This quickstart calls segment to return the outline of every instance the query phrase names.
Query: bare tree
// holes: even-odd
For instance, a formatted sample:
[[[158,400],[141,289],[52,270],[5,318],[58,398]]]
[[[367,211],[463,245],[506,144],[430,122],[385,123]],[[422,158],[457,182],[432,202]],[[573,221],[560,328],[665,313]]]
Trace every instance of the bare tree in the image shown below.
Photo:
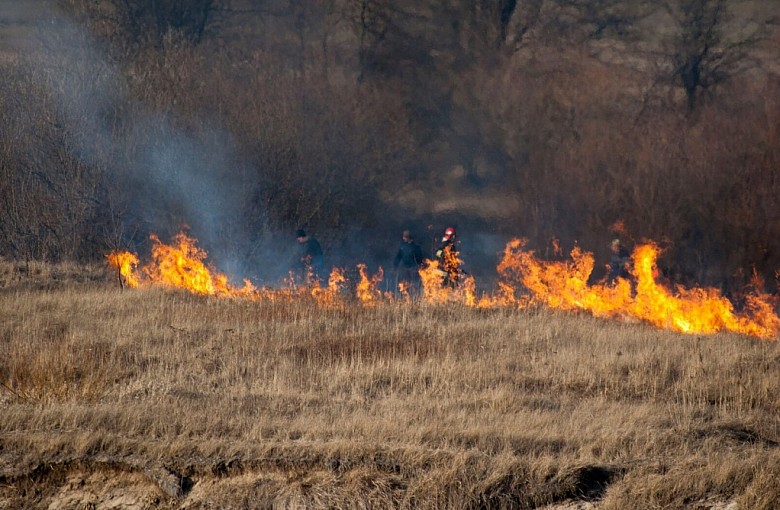
[[[115,37],[119,34],[126,43],[137,45],[149,43],[159,46],[172,32],[193,44],[200,44],[219,12],[225,7],[223,3],[228,0],[109,0],[105,2],[87,2],[83,0],[59,0],[60,5],[66,13],[89,20],[102,30]]]
[[[725,30],[726,24],[733,21],[727,2],[723,0],[679,0],[677,6],[666,6],[676,17],[679,29],[670,53],[672,68],[672,76],[685,91],[689,110],[693,111],[704,94],[710,93],[717,87],[746,69],[761,66],[750,55],[750,48],[767,38],[765,31],[766,24],[757,19],[747,21],[754,26],[731,27],[727,33]]]
[[[698,95],[726,78],[726,74],[722,68],[726,51],[721,44],[720,28],[727,14],[724,0],[681,0],[679,7],[678,21],[680,30],[672,60],[673,66],[673,75],[683,87],[687,96],[689,109],[694,110]]]

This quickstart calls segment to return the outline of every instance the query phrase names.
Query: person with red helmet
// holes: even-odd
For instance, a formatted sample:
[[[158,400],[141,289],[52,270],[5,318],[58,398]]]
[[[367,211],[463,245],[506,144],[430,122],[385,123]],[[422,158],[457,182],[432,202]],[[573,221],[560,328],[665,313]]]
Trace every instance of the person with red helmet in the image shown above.
[[[458,284],[461,272],[459,254],[457,247],[457,243],[456,230],[452,227],[447,227],[444,232],[439,249],[436,251],[436,255],[439,267],[445,274],[443,282],[443,286],[449,286],[454,287]]]

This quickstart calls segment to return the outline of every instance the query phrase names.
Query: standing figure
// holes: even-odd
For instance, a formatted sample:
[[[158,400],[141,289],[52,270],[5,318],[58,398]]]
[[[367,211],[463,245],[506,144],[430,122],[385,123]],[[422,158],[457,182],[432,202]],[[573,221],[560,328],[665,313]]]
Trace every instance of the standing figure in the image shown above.
[[[410,296],[414,296],[419,293],[421,282],[419,271],[424,262],[423,254],[421,247],[413,240],[410,230],[404,230],[402,236],[398,250],[394,258],[393,263],[396,273],[396,281],[395,290],[403,289]]]
[[[629,271],[631,264],[631,260],[629,252],[624,248],[623,248],[619,239],[613,239],[610,246],[612,252],[609,265],[608,281],[611,283],[617,280],[617,278],[630,279],[631,275]]]
[[[457,287],[462,273],[460,266],[459,252],[457,248],[458,242],[456,239],[456,232],[454,228],[448,227],[444,232],[440,247],[436,250],[436,255],[439,267],[445,274],[443,282],[443,286]]]
[[[300,268],[303,273],[305,281],[311,282],[322,279],[324,273],[324,255],[320,244],[314,237],[307,234],[305,230],[299,229],[296,233],[297,242],[299,243],[299,258]]]

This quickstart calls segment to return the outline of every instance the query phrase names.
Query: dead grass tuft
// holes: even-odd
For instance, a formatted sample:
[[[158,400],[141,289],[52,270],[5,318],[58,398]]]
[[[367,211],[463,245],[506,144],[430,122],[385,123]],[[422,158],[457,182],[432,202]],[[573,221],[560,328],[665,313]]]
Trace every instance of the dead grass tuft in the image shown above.
[[[0,354],[5,360],[0,371],[0,385],[18,401],[43,404],[72,401],[96,401],[103,397],[112,383],[113,370],[111,356],[111,347],[105,342],[86,343],[76,342],[68,335],[68,325],[63,323],[55,323],[19,341],[15,338],[9,338],[0,347]],[[12,345],[14,349],[2,349]]]
[[[370,308],[322,309],[310,303],[259,303],[214,299],[157,290],[121,291],[117,287],[75,284],[45,289],[13,286],[0,294],[0,445],[0,500],[6,508],[30,507],[32,487],[49,487],[34,505],[48,506],[64,500],[71,479],[88,468],[92,474],[79,475],[84,483],[94,483],[97,464],[125,465],[126,480],[147,480],[165,494],[155,505],[173,508],[241,507],[490,508],[530,508],[576,501],[594,508],[714,508],[736,500],[744,508],[772,508],[780,499],[771,482],[780,472],[780,425],[777,420],[780,373],[778,344],[730,335],[699,337],[547,311],[477,311],[459,307],[393,305]],[[45,463],[60,463],[64,473],[41,472],[34,482],[21,482]]]

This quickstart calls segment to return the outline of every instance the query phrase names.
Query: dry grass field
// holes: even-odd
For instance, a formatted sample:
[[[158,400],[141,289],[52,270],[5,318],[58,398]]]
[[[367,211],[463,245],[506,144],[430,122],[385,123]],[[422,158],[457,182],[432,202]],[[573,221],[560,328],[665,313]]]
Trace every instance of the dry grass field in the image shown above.
[[[118,289],[103,267],[0,265],[0,508],[96,509],[101,508],[487,508],[606,509],[640,508],[771,509],[780,505],[780,349],[777,342],[725,334],[701,337],[657,330],[646,325],[612,322],[540,309],[517,311],[407,304],[323,308],[309,302],[275,303],[213,298],[156,289]]]

